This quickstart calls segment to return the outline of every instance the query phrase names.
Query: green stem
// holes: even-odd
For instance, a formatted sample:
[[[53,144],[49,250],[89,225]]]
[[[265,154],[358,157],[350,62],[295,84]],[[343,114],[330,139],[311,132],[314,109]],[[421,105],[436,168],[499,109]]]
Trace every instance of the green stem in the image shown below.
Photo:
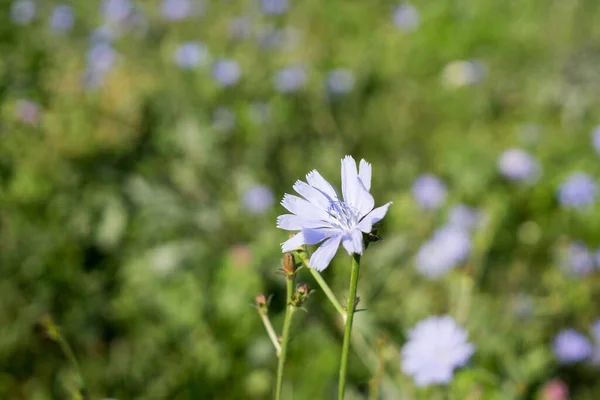
[[[280,400],[281,399],[281,395],[283,380],[283,375],[287,352],[287,347],[289,340],[289,336],[292,318],[296,308],[292,303],[292,297],[294,289],[294,281],[288,278],[287,283],[287,304],[283,327],[279,357],[277,376],[276,392],[275,399]]]
[[[264,326],[273,345],[276,351],[277,356],[279,356],[281,349],[281,347],[274,329],[266,313],[259,311],[259,314]]]
[[[353,319],[355,311],[357,286],[358,286],[358,282],[360,263],[360,254],[354,254],[352,260],[352,265],[347,307],[347,318],[345,322],[345,326],[341,360],[339,377],[338,396],[338,400],[343,400],[344,398],[348,359],[350,346],[351,334]]]
[[[321,289],[325,294],[336,310],[342,318],[345,323],[346,320],[346,313],[332,291],[319,272],[312,268],[310,268],[309,263],[307,259],[304,255],[300,254],[299,257],[304,266],[308,269],[321,288]]]

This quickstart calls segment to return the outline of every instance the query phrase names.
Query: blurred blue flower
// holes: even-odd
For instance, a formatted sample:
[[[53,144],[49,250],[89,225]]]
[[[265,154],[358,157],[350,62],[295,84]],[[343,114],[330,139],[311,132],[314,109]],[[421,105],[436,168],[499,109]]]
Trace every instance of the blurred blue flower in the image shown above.
[[[25,25],[31,22],[35,16],[36,12],[36,5],[34,1],[28,0],[18,0],[13,2],[10,10],[11,18],[13,22],[19,25]]]
[[[425,174],[418,177],[414,182],[412,186],[412,191],[413,197],[420,207],[426,210],[434,210],[440,208],[444,203],[446,199],[446,188],[443,182],[435,176],[431,174]]]
[[[565,268],[567,272],[582,276],[590,274],[594,268],[594,257],[587,247],[582,242],[571,242],[567,250],[567,256]]]
[[[90,41],[94,44],[103,43],[107,43],[113,41],[116,37],[115,29],[109,25],[105,24],[93,30],[90,35]]]
[[[239,16],[229,21],[229,32],[232,38],[236,40],[240,40],[248,38],[252,32],[252,26],[250,20],[245,16]]]
[[[413,378],[416,385],[422,387],[439,384],[447,384],[451,382],[455,368],[466,365],[475,350],[474,344],[468,342],[467,332],[449,316],[429,317],[417,323],[415,327],[409,331],[407,343],[402,347],[401,354],[402,361],[401,366],[402,371]]]
[[[264,185],[253,185],[246,190],[243,195],[242,200],[243,207],[249,212],[253,214],[261,214],[269,210],[272,206],[274,202],[274,196],[272,190],[268,187]]]
[[[31,125],[36,125],[39,123],[41,115],[40,108],[36,102],[32,100],[28,99],[21,99],[16,103],[15,110],[16,118],[22,122]]]
[[[581,172],[576,172],[569,176],[561,185],[558,192],[558,200],[561,205],[566,208],[582,209],[595,203],[598,192],[598,188],[596,183],[592,177],[585,173]]]
[[[589,358],[592,354],[592,345],[586,336],[572,329],[565,329],[556,335],[553,345],[553,350],[559,362],[565,364],[572,364]]]
[[[74,14],[71,6],[64,4],[58,4],[52,11],[50,18],[50,26],[53,31],[59,33],[63,33],[69,31],[73,27],[74,21]]]
[[[281,69],[277,72],[274,79],[274,83],[277,91],[284,93],[289,93],[297,91],[303,87],[306,83],[308,78],[306,73],[302,67],[298,66],[292,66]]]
[[[597,249],[595,253],[595,263],[596,267],[600,269],[600,249]]]
[[[102,14],[104,18],[109,24],[113,24],[118,25],[122,23],[132,14],[133,10],[133,6],[129,0],[104,0],[102,4]]]
[[[467,206],[463,204],[458,204],[450,209],[448,215],[448,224],[452,226],[466,230],[473,228],[478,221],[479,217],[479,212],[475,209]]]
[[[436,231],[431,239],[430,239],[421,246],[416,256],[415,261],[417,269],[422,275],[432,279],[440,277],[444,275],[450,270],[466,260],[471,249],[471,240],[467,231],[461,228],[454,226],[444,226]]]
[[[165,19],[172,21],[182,20],[191,15],[193,10],[191,0],[163,0],[162,7],[161,6],[162,13]]]
[[[215,109],[212,116],[213,126],[216,130],[224,132],[229,132],[235,127],[236,119],[235,113],[228,108],[222,106]]]
[[[84,77],[84,85],[89,89],[94,89],[100,87],[103,83],[107,74],[113,67],[116,61],[117,54],[109,42],[97,42],[92,45],[87,54],[87,68]]]
[[[592,324],[591,329],[592,334],[594,341],[598,344],[600,344],[600,319],[598,319]]]
[[[411,32],[415,30],[419,27],[420,23],[420,18],[418,10],[411,4],[405,3],[397,6],[394,10],[392,16],[393,21],[396,26],[400,29],[407,32]]]
[[[260,6],[263,13],[271,15],[277,15],[285,13],[289,7],[288,0],[260,0]]]
[[[363,233],[370,233],[373,225],[381,220],[386,214],[391,202],[374,209],[374,199],[370,193],[371,181],[371,165],[363,159],[357,168],[356,161],[349,155],[342,160],[341,168],[343,201],[339,198],[333,187],[315,170],[306,175],[307,183],[299,180],[293,185],[294,190],[304,198],[285,194],[281,203],[292,214],[285,214],[277,217],[277,227],[284,230],[300,232],[282,244],[282,252],[289,252],[305,244],[312,245],[323,242],[311,256],[310,267],[320,272],[328,266],[341,244],[349,254],[363,254]]]
[[[522,149],[514,148],[503,152],[498,161],[498,167],[502,175],[508,179],[513,181],[532,182],[539,178],[540,168],[538,161],[528,153]]]
[[[332,94],[344,94],[350,92],[353,88],[355,83],[355,79],[352,71],[342,68],[332,70],[328,74],[326,84],[328,92]]]
[[[213,77],[220,85],[225,86],[232,86],[236,84],[239,80],[241,76],[241,69],[239,65],[235,60],[227,59],[222,59],[215,62],[213,68]]]
[[[592,144],[595,150],[599,153],[600,153],[600,126],[596,126],[592,133]]]
[[[208,60],[208,52],[206,47],[204,44],[197,42],[185,42],[175,49],[174,56],[174,60],[177,65],[184,69],[190,69],[205,64]]]

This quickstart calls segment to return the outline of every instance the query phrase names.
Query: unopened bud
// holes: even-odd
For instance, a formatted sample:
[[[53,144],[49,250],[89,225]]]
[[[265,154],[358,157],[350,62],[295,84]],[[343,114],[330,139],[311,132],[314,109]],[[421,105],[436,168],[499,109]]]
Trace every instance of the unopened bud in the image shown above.
[[[283,270],[287,278],[288,279],[292,280],[295,278],[296,268],[295,259],[292,253],[289,252],[284,254],[283,259]]]
[[[259,312],[267,314],[268,310],[267,300],[265,296],[263,293],[257,295],[255,299],[256,303],[256,306],[259,311]]]
[[[312,292],[311,291],[307,284],[297,285],[294,295],[292,297],[292,304],[297,307],[301,306],[306,300],[310,294]]]

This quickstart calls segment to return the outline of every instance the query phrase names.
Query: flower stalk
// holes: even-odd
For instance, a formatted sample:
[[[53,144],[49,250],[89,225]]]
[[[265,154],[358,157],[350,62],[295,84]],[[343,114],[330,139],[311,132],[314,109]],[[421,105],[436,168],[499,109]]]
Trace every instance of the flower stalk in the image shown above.
[[[357,291],[361,256],[358,254],[353,254],[352,259],[352,265],[347,307],[347,317],[345,321],[345,325],[343,342],[340,366],[338,392],[338,400],[343,400],[344,398],[348,359],[350,346],[352,325],[357,303],[357,299],[356,295]]]
[[[279,356],[277,376],[276,391],[275,399],[280,400],[283,382],[283,373],[286,359],[290,333],[290,329],[293,315],[297,308],[293,301],[294,293],[294,280],[289,278],[286,281],[286,311],[284,319]]]
[[[267,300],[264,294],[260,294],[256,296],[256,306],[257,310],[269,337],[276,351],[277,356],[279,357],[281,349],[280,343],[279,342],[275,331],[268,316],[268,309]]]

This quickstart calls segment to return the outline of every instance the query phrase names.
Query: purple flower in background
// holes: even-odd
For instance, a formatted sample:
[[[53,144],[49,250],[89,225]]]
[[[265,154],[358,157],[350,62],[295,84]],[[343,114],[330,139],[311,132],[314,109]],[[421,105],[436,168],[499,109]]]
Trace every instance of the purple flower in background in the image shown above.
[[[186,42],[175,49],[174,56],[174,60],[177,65],[184,69],[190,69],[206,63],[208,59],[208,52],[205,45],[197,42]]]
[[[282,244],[282,252],[289,252],[303,245],[313,245],[323,242],[311,256],[310,267],[320,272],[328,266],[341,244],[349,254],[363,254],[363,233],[370,233],[374,224],[380,221],[386,214],[391,202],[374,209],[374,199],[370,193],[371,181],[371,165],[363,159],[358,168],[354,159],[348,155],[341,162],[342,188],[343,199],[339,198],[333,187],[314,169],[305,176],[308,183],[299,180],[293,185],[294,190],[304,198],[285,194],[281,203],[292,214],[285,214],[277,217],[277,228],[300,232]]]
[[[17,119],[24,123],[31,125],[36,125],[39,123],[41,115],[40,109],[37,103],[31,100],[27,99],[22,99],[17,102],[15,107],[16,115]]]
[[[598,188],[596,183],[592,177],[585,173],[581,172],[576,172],[569,176],[561,185],[558,192],[558,200],[561,205],[566,208],[582,209],[595,203],[598,192]]]
[[[595,253],[595,263],[596,267],[600,269],[600,249],[597,249]]]
[[[224,132],[231,131],[235,126],[236,121],[236,117],[233,111],[226,107],[219,107],[213,111],[213,127],[217,130]]]
[[[587,275],[593,271],[594,267],[594,259],[592,254],[584,244],[580,242],[572,242],[567,249],[567,257],[564,267],[567,271],[576,275],[583,276]]]
[[[133,13],[133,6],[129,0],[104,0],[102,4],[102,9],[101,11],[104,18],[109,24],[113,24],[118,25],[125,22],[128,17]]]
[[[598,126],[594,128],[594,129],[591,136],[592,136],[592,144],[595,150],[599,153],[600,153],[600,126]]]
[[[113,67],[116,61],[117,53],[112,47],[110,43],[104,42],[99,42],[94,44],[93,44],[87,54],[87,68],[84,77],[84,84],[89,89],[94,89],[100,87],[104,82],[106,76]]]
[[[468,234],[464,229],[453,226],[446,226],[437,230],[431,238],[421,246],[416,256],[415,261],[418,271],[423,275],[432,279],[440,277],[444,275],[450,270],[466,260],[469,254],[471,247],[471,240]]]
[[[221,85],[226,87],[235,85],[239,80],[241,76],[241,69],[239,65],[236,61],[228,59],[222,59],[217,61],[216,61],[213,67],[213,78]]]
[[[419,26],[420,22],[420,18],[418,10],[411,4],[405,3],[397,6],[393,12],[392,17],[394,24],[400,29],[407,32],[411,32],[416,30]]]
[[[413,378],[417,386],[423,387],[438,384],[449,384],[453,377],[454,370],[466,364],[475,350],[474,345],[468,342],[468,333],[449,316],[441,316],[439,317],[431,317],[420,322],[408,333],[408,342],[402,347],[401,354],[402,361],[401,366],[402,371]]]
[[[355,83],[355,79],[353,73],[347,69],[340,68],[330,71],[327,77],[326,84],[328,92],[332,94],[344,94],[350,92],[353,88]]]
[[[412,186],[412,193],[414,198],[420,206],[422,208],[426,210],[434,210],[439,208],[444,204],[446,197],[446,188],[443,182],[435,176],[431,174],[425,174],[418,177],[414,182]]]
[[[479,216],[479,212],[475,209],[469,207],[463,204],[458,204],[450,209],[448,216],[448,224],[455,227],[467,230],[469,230],[478,222]]]
[[[515,148],[504,151],[500,157],[498,163],[498,167],[502,175],[508,179],[513,181],[532,182],[538,178],[540,169],[538,161],[525,151],[521,149]]]
[[[303,87],[306,83],[308,78],[306,73],[302,67],[296,66],[292,66],[279,70],[276,74],[274,79],[274,83],[277,90],[282,93],[289,93],[297,91]]]
[[[557,334],[554,340],[553,346],[553,350],[559,362],[566,364],[572,364],[589,358],[592,354],[592,346],[589,340],[582,334],[572,329],[566,329]]]
[[[64,4],[60,4],[55,7],[52,12],[50,18],[50,26],[53,31],[59,33],[63,33],[69,31],[72,27],[74,23],[74,14],[72,8],[68,5]]]
[[[591,330],[594,341],[598,344],[600,344],[600,319],[594,322],[591,327]]]
[[[288,0],[260,0],[260,6],[263,13],[271,15],[277,15],[285,13],[289,7]]]
[[[194,11],[190,0],[163,0],[161,9],[163,15],[165,19],[172,21],[182,20],[191,15],[192,12]]]
[[[253,214],[261,214],[267,211],[271,208],[274,202],[274,196],[272,190],[268,187],[264,185],[253,185],[245,191],[242,197],[242,204],[247,211]]]
[[[34,1],[26,0],[18,0],[14,2],[13,1],[10,12],[13,22],[19,25],[24,25],[28,24],[32,21],[35,16],[36,12],[36,5]]]

